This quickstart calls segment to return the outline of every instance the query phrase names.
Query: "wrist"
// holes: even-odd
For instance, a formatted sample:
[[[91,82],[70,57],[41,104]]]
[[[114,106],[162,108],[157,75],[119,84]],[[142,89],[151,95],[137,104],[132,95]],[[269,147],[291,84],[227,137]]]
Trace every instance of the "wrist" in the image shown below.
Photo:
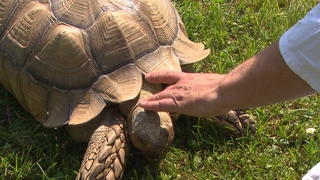
[[[227,74],[220,74],[214,78],[212,83],[213,85],[211,90],[210,91],[212,92],[206,93],[211,95],[212,96],[207,99],[210,109],[210,117],[211,117],[223,114],[229,111],[232,107],[230,106],[229,99],[226,89],[228,88],[224,85]]]
[[[219,106],[223,114],[230,110],[234,108],[230,100],[230,88],[227,82],[228,75],[226,74],[225,74],[220,82],[217,87],[217,102],[219,102]]]

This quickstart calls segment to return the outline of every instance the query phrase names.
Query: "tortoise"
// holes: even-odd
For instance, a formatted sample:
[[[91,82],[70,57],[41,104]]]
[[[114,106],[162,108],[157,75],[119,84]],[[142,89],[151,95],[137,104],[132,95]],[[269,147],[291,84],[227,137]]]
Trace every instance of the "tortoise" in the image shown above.
[[[176,71],[182,71],[183,67],[204,59],[211,52],[201,43],[196,43],[189,40],[183,23],[172,3],[168,0],[1,0],[0,5],[0,82],[34,118],[46,127],[51,128],[65,126],[70,137],[76,141],[88,141],[88,146],[78,173],[77,179],[121,179],[129,150],[128,146],[130,142],[150,160],[160,160],[165,154],[174,137],[172,117],[177,117],[167,112],[152,112],[146,111],[137,105],[140,99],[148,97],[164,88],[161,84],[150,84],[143,80],[143,75],[148,72],[165,70]],[[234,127],[233,132],[242,133],[248,126],[253,130],[252,120],[241,111],[231,111],[225,115],[216,117],[217,123]]]

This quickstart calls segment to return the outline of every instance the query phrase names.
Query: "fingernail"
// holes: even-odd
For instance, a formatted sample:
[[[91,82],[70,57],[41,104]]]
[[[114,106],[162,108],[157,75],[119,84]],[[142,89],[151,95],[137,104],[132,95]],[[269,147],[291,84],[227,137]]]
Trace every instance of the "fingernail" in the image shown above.
[[[146,77],[144,78],[147,78],[151,75],[148,73],[147,72],[144,76]]]
[[[144,106],[146,103],[144,100],[139,102],[139,106]]]

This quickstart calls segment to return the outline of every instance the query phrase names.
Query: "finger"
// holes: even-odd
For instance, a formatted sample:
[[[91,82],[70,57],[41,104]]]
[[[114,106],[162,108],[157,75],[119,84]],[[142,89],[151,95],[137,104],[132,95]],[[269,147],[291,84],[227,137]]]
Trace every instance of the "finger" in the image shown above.
[[[156,101],[164,99],[173,99],[174,97],[174,91],[169,89],[170,88],[166,88],[166,89],[155,94],[154,94],[146,99],[144,100],[151,101]]]
[[[168,71],[159,71],[157,72],[152,72],[145,75],[145,80],[152,83],[172,84],[176,83],[183,75],[183,73],[182,72]]]
[[[167,99],[155,100],[143,100],[139,102],[139,106],[145,109],[145,110],[154,111],[160,111],[171,112],[175,112],[174,110],[175,105],[173,99],[169,98],[165,98]]]

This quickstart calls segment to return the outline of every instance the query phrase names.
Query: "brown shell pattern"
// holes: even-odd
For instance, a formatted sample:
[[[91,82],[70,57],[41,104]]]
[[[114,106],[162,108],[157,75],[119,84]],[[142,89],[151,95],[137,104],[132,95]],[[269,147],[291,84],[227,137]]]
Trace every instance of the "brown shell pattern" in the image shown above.
[[[180,65],[199,61],[208,55],[209,50],[204,50],[204,46],[200,43],[195,43],[189,40],[185,32],[184,26],[174,7],[169,0],[0,0],[0,81],[36,119],[48,127],[57,127],[68,123],[75,124],[84,123],[95,117],[110,103],[120,103],[135,98],[141,89],[142,83],[142,74],[150,71],[169,70],[181,70]]]

